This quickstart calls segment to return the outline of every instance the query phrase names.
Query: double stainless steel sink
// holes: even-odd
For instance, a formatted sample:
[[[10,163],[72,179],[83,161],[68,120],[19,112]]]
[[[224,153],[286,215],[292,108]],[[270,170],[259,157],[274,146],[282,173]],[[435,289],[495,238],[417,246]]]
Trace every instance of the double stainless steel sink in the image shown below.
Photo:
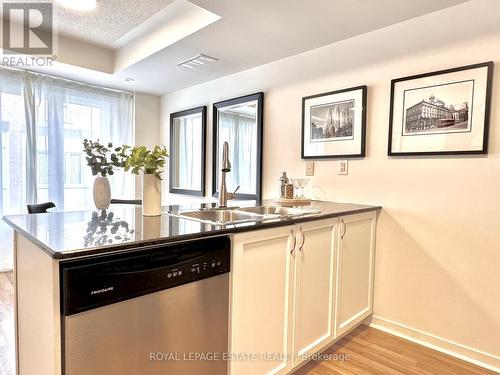
[[[169,212],[170,215],[177,216],[188,219],[215,225],[224,225],[265,220],[272,219],[292,217],[315,214],[320,214],[319,210],[307,208],[302,208],[275,206],[257,206],[255,207],[217,208],[188,211],[174,212]]]

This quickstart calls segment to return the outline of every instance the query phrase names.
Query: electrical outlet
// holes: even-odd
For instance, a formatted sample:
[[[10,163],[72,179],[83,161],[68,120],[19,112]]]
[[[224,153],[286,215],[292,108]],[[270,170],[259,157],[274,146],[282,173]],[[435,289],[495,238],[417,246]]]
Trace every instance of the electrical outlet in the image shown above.
[[[306,176],[314,176],[314,162],[306,162]]]
[[[339,160],[338,163],[338,175],[348,175],[348,160]]]

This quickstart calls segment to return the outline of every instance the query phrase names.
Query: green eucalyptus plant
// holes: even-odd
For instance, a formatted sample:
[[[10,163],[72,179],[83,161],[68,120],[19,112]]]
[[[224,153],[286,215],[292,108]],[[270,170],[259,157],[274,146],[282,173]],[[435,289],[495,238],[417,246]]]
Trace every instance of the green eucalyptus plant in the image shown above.
[[[159,179],[162,179],[160,175],[165,164],[168,153],[164,145],[158,146],[157,144],[152,150],[148,150],[145,146],[137,146],[132,148],[125,162],[124,170],[126,171],[131,170],[131,173],[137,175],[141,172],[145,174],[152,174]]]
[[[87,164],[91,169],[93,176],[99,175],[103,177],[114,174],[114,168],[124,168],[128,157],[127,152],[130,147],[125,145],[120,147],[118,147],[113,150],[113,145],[111,142],[106,145],[100,143],[99,140],[95,141],[84,139],[83,143]]]

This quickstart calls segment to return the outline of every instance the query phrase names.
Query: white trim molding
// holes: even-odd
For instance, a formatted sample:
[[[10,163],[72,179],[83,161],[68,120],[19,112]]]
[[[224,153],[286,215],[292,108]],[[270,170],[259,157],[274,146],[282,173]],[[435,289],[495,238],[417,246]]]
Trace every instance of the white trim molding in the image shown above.
[[[365,319],[364,324],[415,343],[471,363],[495,372],[500,373],[500,357],[457,343],[435,335],[410,327],[400,323],[376,316]]]
[[[12,272],[13,270],[13,264],[11,263],[0,263],[0,273],[3,272]]]

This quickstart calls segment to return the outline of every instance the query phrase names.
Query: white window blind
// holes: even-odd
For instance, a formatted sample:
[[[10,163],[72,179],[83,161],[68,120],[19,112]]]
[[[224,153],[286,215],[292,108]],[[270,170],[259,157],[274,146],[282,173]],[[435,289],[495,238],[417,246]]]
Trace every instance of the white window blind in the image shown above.
[[[1,137],[0,184],[2,191],[0,198],[1,212],[5,214],[25,212],[26,204],[53,201],[58,208],[69,210],[91,208],[93,204],[92,195],[93,177],[86,163],[82,145],[83,138],[96,139],[106,143],[110,141],[115,145],[131,144],[133,140],[132,95],[128,93],[104,89],[43,75],[0,69],[0,121]],[[134,181],[130,175],[119,172],[109,177],[112,189],[112,196],[118,198],[132,198]]]

